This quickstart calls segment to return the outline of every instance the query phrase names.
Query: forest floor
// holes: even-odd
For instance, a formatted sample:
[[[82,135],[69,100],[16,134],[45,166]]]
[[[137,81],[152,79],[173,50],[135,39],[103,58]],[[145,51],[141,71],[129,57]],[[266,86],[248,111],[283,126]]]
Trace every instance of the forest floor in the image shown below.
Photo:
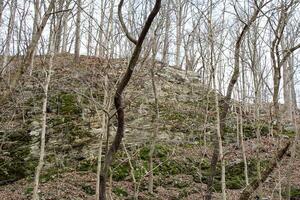
[[[155,63],[155,80],[159,97],[160,121],[156,124],[152,121],[156,117],[151,78],[149,71],[152,62],[141,62],[125,93],[126,117],[126,126],[124,144],[130,155],[136,180],[140,183],[139,192],[139,199],[168,200],[183,199],[190,200],[203,199],[209,174],[210,160],[212,153],[212,140],[215,136],[215,96],[212,90],[204,86],[197,74],[169,67],[163,67],[162,63]],[[114,87],[126,65],[126,59],[105,61],[98,58],[82,56],[80,65],[74,64],[72,55],[62,54],[55,58],[53,75],[51,80],[49,97],[46,152],[45,165],[42,171],[40,189],[40,198],[47,200],[84,200],[95,199],[96,174],[100,127],[99,118],[95,113],[101,111],[103,99],[103,77],[106,72],[110,78],[109,91],[115,91]],[[41,128],[41,111],[43,91],[40,85],[44,77],[44,61],[42,57],[36,60],[37,67],[31,77],[24,77],[24,84],[20,84],[12,99],[4,103],[0,110],[0,128],[1,140],[0,163],[0,183],[14,179],[13,183],[0,186],[0,200],[14,200],[31,199],[33,188],[33,177],[39,154],[39,135]],[[248,111],[243,113],[244,144],[248,163],[248,172],[250,182],[257,178],[256,164],[260,161],[263,171],[278,152],[296,134],[292,131],[286,131],[292,126],[287,123],[284,135],[272,137],[269,134],[269,105],[261,105],[259,124],[262,136],[259,155],[257,155],[258,143],[255,132],[257,126],[253,117],[253,105],[248,105]],[[229,112],[224,139],[224,149],[226,165],[226,183],[228,200],[238,199],[241,192],[245,186],[244,166],[241,148],[237,144],[236,112]],[[263,196],[276,200],[281,196],[285,199],[287,195],[287,184],[288,170],[292,168],[290,177],[294,200],[300,197],[300,149],[297,148],[296,159],[289,165],[291,153],[287,152],[280,164],[262,185]],[[111,169],[112,180],[110,185],[112,199],[132,199],[134,188],[129,159],[121,149],[116,156]],[[159,128],[154,156],[154,194],[148,194],[147,189],[148,177],[149,141],[157,125]],[[220,166],[218,165],[214,185],[214,199],[220,199]],[[113,135],[116,121],[113,117],[110,122]],[[0,90],[8,90],[7,85],[0,84]],[[252,196],[258,195],[256,190]],[[113,107],[109,112],[114,113]]]
[[[85,171],[71,171],[55,175],[46,181],[41,183],[40,190],[41,199],[52,200],[90,200],[95,199],[96,173]],[[202,199],[206,188],[205,184],[195,180],[193,176],[188,173],[182,173],[166,176],[162,182],[158,181],[161,177],[155,175],[155,183],[154,194],[149,194],[144,186],[147,182],[147,177],[140,182],[142,186],[139,192],[139,199],[156,199],[167,200],[178,199],[195,200]],[[286,190],[288,169],[291,169],[291,184],[295,191],[300,188],[300,150],[298,145],[296,157],[294,162],[290,163],[290,153],[287,153],[278,166],[269,177],[262,185],[263,196],[273,200],[279,200],[279,188],[281,179],[281,193],[284,200],[287,194]],[[5,200],[14,200],[31,199],[32,186],[32,179],[28,178],[17,181],[12,184],[0,187],[0,199]],[[112,191],[111,193],[112,199],[131,199],[134,192],[134,185],[128,176],[128,180],[116,181],[112,181]],[[264,159],[272,159],[277,150],[288,140],[282,137],[281,142],[270,137],[262,137],[263,148],[259,158]],[[198,146],[180,147],[174,148],[175,152],[173,152],[172,160],[187,158],[192,159],[203,156],[204,149]],[[233,143],[225,148],[227,163],[237,163],[242,159],[241,154],[241,149],[237,148]],[[245,141],[246,151],[249,159],[255,155],[255,145],[257,141],[254,139]],[[241,189],[227,189],[227,195],[228,199],[234,200],[239,198]],[[214,193],[215,199],[220,199],[220,193]],[[207,156],[211,155],[211,151],[207,149]]]

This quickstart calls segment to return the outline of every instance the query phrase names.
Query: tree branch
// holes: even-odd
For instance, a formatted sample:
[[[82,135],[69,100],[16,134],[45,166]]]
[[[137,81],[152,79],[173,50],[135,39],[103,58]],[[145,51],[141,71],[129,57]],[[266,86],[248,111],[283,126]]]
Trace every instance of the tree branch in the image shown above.
[[[124,1],[125,0],[120,0],[118,7],[118,15],[121,26],[123,30],[126,35],[126,36],[130,41],[136,45],[137,45],[138,41],[130,34],[124,22],[122,15],[122,9]]]

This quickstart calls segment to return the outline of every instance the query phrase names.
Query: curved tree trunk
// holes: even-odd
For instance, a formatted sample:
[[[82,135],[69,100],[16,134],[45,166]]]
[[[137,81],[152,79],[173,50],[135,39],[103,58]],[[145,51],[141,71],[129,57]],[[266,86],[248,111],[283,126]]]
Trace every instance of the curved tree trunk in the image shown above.
[[[250,27],[256,19],[259,13],[264,1],[262,0],[259,5],[259,6],[255,8],[255,10],[250,19],[248,23],[244,25],[243,29],[239,35],[235,44],[234,63],[234,70],[232,76],[228,85],[227,90],[226,96],[222,99],[221,99],[219,104],[220,108],[220,132],[221,136],[223,136],[225,131],[227,114],[230,106],[230,103],[232,92],[237,81],[239,76],[240,66],[240,50],[243,39]],[[217,163],[219,158],[219,143],[217,139],[215,137],[213,147],[214,145],[213,155],[211,161],[211,165],[210,176],[208,180],[207,189],[207,193],[205,197],[206,200],[210,200],[212,199],[213,187],[213,183],[216,172]]]
[[[126,71],[123,76],[121,80],[118,84],[114,98],[114,102],[117,113],[117,132],[112,144],[109,149],[105,157],[103,166],[100,173],[100,185],[99,192],[100,190],[99,199],[102,200],[106,200],[106,184],[107,180],[108,170],[113,160],[113,157],[119,148],[123,138],[124,134],[124,128],[125,124],[124,117],[124,106],[123,99],[122,95],[124,91],[130,80],[142,49],[142,45],[149,30],[154,19],[158,13],[160,9],[161,5],[161,0],[157,0],[154,7],[147,19],[140,35],[138,39],[133,53],[130,60]],[[121,0],[120,4],[124,2]]]

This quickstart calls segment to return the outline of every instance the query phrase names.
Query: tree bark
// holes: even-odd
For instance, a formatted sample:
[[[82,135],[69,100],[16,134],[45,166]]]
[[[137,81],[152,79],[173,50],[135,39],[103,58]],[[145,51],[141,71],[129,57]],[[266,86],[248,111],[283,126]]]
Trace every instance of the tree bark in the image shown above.
[[[105,135],[108,136],[109,132],[109,117],[107,112],[104,112],[102,116],[102,131],[99,138],[99,147],[98,154],[97,173],[96,194],[96,200],[100,200],[100,189],[100,174],[102,162],[102,155],[103,139]],[[104,91],[103,108],[107,111],[110,109],[111,105],[111,95],[107,92],[109,91],[108,84],[108,75],[106,74],[104,78]],[[98,114],[99,116],[99,120],[100,118],[100,114]]]
[[[133,52],[126,71],[123,76],[121,80],[118,84],[114,98],[114,102],[117,113],[117,132],[112,144],[109,149],[105,157],[104,163],[100,173],[100,187],[99,192],[100,200],[106,200],[106,186],[108,170],[113,160],[115,154],[119,148],[123,138],[124,134],[124,128],[125,124],[124,119],[124,104],[122,95],[131,78],[134,69],[137,63],[140,53],[141,53],[142,45],[149,30],[154,19],[158,13],[160,9],[161,5],[161,0],[157,0],[154,7],[147,19],[140,35],[137,41],[137,43]]]
[[[169,39],[170,23],[170,0],[168,0],[165,6],[167,7],[164,10],[165,25],[164,34],[163,50],[162,61],[164,64],[168,66],[169,64],[169,58],[168,54],[169,48]]]
[[[237,81],[239,76],[240,64],[240,50],[243,38],[249,29],[252,24],[256,19],[262,6],[264,1],[262,0],[259,5],[259,6],[255,8],[254,12],[251,17],[248,23],[244,25],[243,29],[239,35],[235,44],[234,61],[234,70],[227,88],[227,92],[225,98],[221,99],[219,104],[220,108],[220,132],[221,136],[223,136],[225,131],[227,114],[230,106],[230,101],[233,89]],[[207,187],[207,193],[205,197],[206,200],[210,200],[212,199],[213,187],[213,183],[216,172],[216,169],[219,156],[219,145],[218,140],[215,139],[214,142],[213,147],[214,145],[213,155],[211,161],[210,178],[209,176]]]
[[[155,117],[154,124],[155,128],[153,131],[152,137],[151,138],[151,142],[149,154],[149,180],[148,189],[149,193],[153,194],[153,155],[155,150],[156,140],[159,130],[159,117],[160,119],[159,113],[159,109],[158,94],[156,85],[154,72],[155,60],[157,52],[157,48],[155,47],[153,47],[152,64],[153,68],[151,70],[151,80],[153,93],[154,97],[155,107]],[[153,46],[156,46],[156,42],[153,41]]]
[[[282,128],[281,123],[279,105],[279,92],[281,77],[281,69],[282,67],[287,61],[293,52],[299,48],[300,48],[300,43],[290,48],[286,48],[282,50],[278,50],[281,42],[283,38],[284,31],[288,21],[290,13],[295,2],[293,0],[288,3],[289,4],[284,4],[282,3],[280,7],[280,14],[277,25],[276,30],[274,30],[275,37],[274,38],[271,45],[271,49],[270,53],[271,57],[273,72],[273,81],[274,85],[273,94],[273,104],[274,110],[275,124],[274,129],[280,132]]]
[[[2,16],[4,8],[4,0],[0,0],[0,27],[2,24]]]
[[[243,122],[243,116],[242,107],[241,105],[239,109],[240,111],[240,140],[241,146],[243,159],[244,165],[244,170],[245,180],[246,186],[249,185],[248,170],[247,157],[245,148],[244,143],[244,139]]]
[[[176,44],[175,61],[176,67],[181,68],[181,52],[182,34],[182,29],[183,23],[182,25],[183,19],[183,10],[185,6],[185,1],[180,0],[176,0],[176,4],[174,4],[176,7]]]
[[[61,44],[63,29],[63,15],[65,15],[65,12],[59,12],[63,10],[64,6],[64,4],[65,0],[59,0],[58,11],[55,16],[56,20],[55,21],[55,28],[57,31],[55,41],[55,52],[61,52]]]
[[[17,0],[13,0],[12,2],[11,0],[10,11],[10,15],[8,27],[6,40],[5,44],[4,55],[2,66],[1,74],[3,75],[3,73],[4,73],[8,63],[8,58],[10,49],[10,45],[12,37],[13,31],[15,20],[16,11],[17,5]]]
[[[38,192],[40,175],[42,169],[44,165],[45,149],[46,138],[47,118],[47,110],[48,96],[48,92],[51,78],[53,65],[54,51],[54,41],[50,40],[51,44],[51,53],[50,51],[51,56],[49,62],[49,67],[46,76],[46,80],[43,87],[44,91],[43,105],[42,108],[42,127],[41,138],[40,155],[38,165],[36,169],[34,184],[33,196],[33,200],[38,200],[39,198]]]
[[[63,15],[62,24],[63,30],[61,31],[63,31],[62,35],[63,33],[62,40],[62,52],[65,53],[67,52],[67,46],[68,30],[68,25],[67,20],[69,16],[69,12],[68,12]],[[71,1],[70,0],[66,2],[65,9],[66,10],[68,9]]]
[[[75,41],[75,62],[78,63],[80,62],[80,53],[81,35],[80,31],[81,25],[81,0],[77,0],[77,11],[76,24]]]
[[[37,31],[37,28],[40,22],[41,13],[40,12],[40,0],[36,0],[32,3],[34,3],[34,15],[33,28],[33,32],[32,37],[34,36]],[[31,77],[33,69],[34,61],[34,57],[36,49],[35,49],[33,53],[33,56],[31,57],[29,73]],[[51,35],[49,38],[51,39]]]

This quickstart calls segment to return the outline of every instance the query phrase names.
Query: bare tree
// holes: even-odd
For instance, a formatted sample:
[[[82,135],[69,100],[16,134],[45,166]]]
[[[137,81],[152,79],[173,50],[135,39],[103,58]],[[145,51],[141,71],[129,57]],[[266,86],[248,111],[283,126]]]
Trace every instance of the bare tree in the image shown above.
[[[176,67],[181,67],[181,49],[183,34],[184,21],[187,15],[187,2],[182,0],[172,0],[173,4],[176,10],[176,46],[175,59],[175,63]]]
[[[17,1],[16,0],[12,0],[14,1],[11,1],[10,10],[10,15],[8,27],[6,40],[5,44],[4,55],[2,66],[2,73],[1,73],[3,76],[4,71],[7,66],[8,62],[8,58],[10,50],[10,46],[13,32],[13,30],[15,22],[15,18],[17,5]]]
[[[293,1],[291,1],[287,3],[281,2],[278,22],[276,28],[274,28],[272,24],[271,26],[275,36],[272,42],[270,51],[273,71],[273,81],[274,85],[273,94],[273,102],[275,122],[275,129],[279,131],[282,127],[281,128],[281,123],[279,111],[279,92],[281,76],[281,71],[282,67],[288,60],[291,54],[300,47],[300,44],[295,45],[281,50],[279,47],[282,40],[284,36],[284,32],[287,24],[288,22],[289,16],[294,5],[294,4],[298,2],[291,0]],[[283,54],[281,55],[280,51],[283,51]]]
[[[57,31],[55,41],[55,51],[57,52],[61,52],[61,44],[63,29],[62,22],[63,24],[63,15],[65,15],[65,12],[69,12],[66,10],[68,9],[64,10],[64,4],[65,0],[59,0],[58,3],[57,10],[55,16],[56,19],[55,28]],[[68,3],[67,1],[66,3]]]
[[[108,1],[102,0],[100,6],[100,27],[97,34],[97,36],[98,34],[97,39],[98,37],[95,49],[95,55],[102,56],[103,56],[103,47],[104,31],[104,24],[105,14],[105,10],[104,6],[108,3],[106,2]]]
[[[289,58],[288,58],[287,62],[284,63],[282,67],[283,83],[283,89],[284,105],[287,118],[292,122],[293,121],[292,112],[293,109],[297,108],[296,98],[295,91],[295,69],[296,69],[294,61],[295,59],[294,53],[293,52]],[[285,49],[292,46],[296,43],[298,32],[299,34],[299,25],[297,26],[296,24],[292,23],[293,24],[289,24],[286,28],[288,33],[281,41],[281,49]]]
[[[63,31],[62,40],[62,51],[64,54],[67,50],[67,46],[68,30],[68,22],[67,20],[70,14],[70,12],[65,12],[67,13],[64,13],[62,21],[62,24],[61,24],[63,28],[62,33]],[[65,2],[65,6],[64,9],[68,11],[71,1],[69,0]]]
[[[140,35],[135,45],[136,45],[130,60],[126,71],[123,76],[121,80],[118,84],[114,98],[114,102],[117,113],[117,120],[118,122],[116,135],[111,146],[110,147],[105,157],[103,166],[100,173],[100,200],[106,200],[106,182],[108,170],[112,162],[114,154],[116,153],[120,146],[122,139],[124,135],[124,124],[125,126],[124,117],[124,108],[122,95],[133,73],[133,71],[137,63],[142,47],[142,45],[149,30],[154,19],[158,13],[160,9],[161,5],[161,0],[156,0],[154,7],[147,19]],[[123,5],[123,0],[121,0],[119,5]],[[123,25],[123,31],[128,29]]]
[[[41,8],[40,1],[41,0],[36,0],[32,3],[34,3],[34,14],[33,27],[32,40],[33,38],[33,37],[37,31],[37,28],[40,22],[41,15],[40,6]],[[34,56],[35,55],[33,55],[31,59],[29,73],[31,76],[32,74],[34,62]],[[36,48],[33,53],[33,54],[35,54]]]
[[[148,191],[151,193],[153,193],[153,183],[154,179],[153,170],[153,156],[155,149],[156,142],[158,133],[159,133],[159,122],[160,118],[159,109],[159,100],[158,96],[159,96],[157,88],[157,83],[155,79],[155,75],[154,71],[157,53],[158,51],[158,42],[156,41],[157,37],[157,36],[155,33],[152,40],[152,56],[151,60],[152,64],[152,68],[150,70],[151,76],[151,80],[153,93],[155,105],[155,117],[154,124],[155,128],[151,137],[151,142],[149,154],[149,178]]]
[[[255,8],[253,13],[250,18],[248,22],[246,22],[238,36],[238,37],[235,43],[234,60],[234,70],[227,88],[227,92],[224,98],[220,100],[220,128],[221,136],[223,136],[225,131],[226,122],[226,118],[230,105],[230,101],[233,89],[238,79],[240,71],[240,51],[242,42],[246,34],[250,27],[253,23],[256,20],[261,8],[264,6],[264,1],[262,0]],[[213,188],[213,182],[216,171],[216,166],[218,161],[219,155],[219,143],[217,139],[215,139],[214,142],[214,148],[213,155],[211,161],[211,173],[208,181],[207,188],[207,194],[205,198],[207,200],[211,200],[212,196]]]
[[[102,156],[103,142],[103,138],[108,137],[109,131],[109,110],[111,106],[111,96],[109,92],[108,81],[108,76],[109,75],[105,74],[104,79],[104,94],[103,105],[103,109],[105,109],[105,112],[103,112],[102,117],[102,125],[101,130],[102,128],[99,138],[99,149],[98,156],[97,171],[97,175],[96,194],[96,199],[99,200],[100,196],[100,176],[102,161]],[[101,116],[97,108],[97,113],[99,117],[100,120]]]
[[[38,200],[39,198],[38,192],[39,186],[39,181],[41,172],[44,165],[45,150],[46,142],[47,121],[47,109],[48,101],[49,87],[51,79],[53,68],[53,61],[55,53],[54,48],[55,48],[54,43],[55,33],[53,36],[53,40],[54,41],[50,40],[51,44],[50,58],[49,62],[49,66],[47,71],[45,71],[46,76],[45,77],[45,81],[43,87],[44,93],[42,111],[42,127],[41,136],[40,155],[38,165],[36,168],[34,183],[33,198],[33,200]]]

